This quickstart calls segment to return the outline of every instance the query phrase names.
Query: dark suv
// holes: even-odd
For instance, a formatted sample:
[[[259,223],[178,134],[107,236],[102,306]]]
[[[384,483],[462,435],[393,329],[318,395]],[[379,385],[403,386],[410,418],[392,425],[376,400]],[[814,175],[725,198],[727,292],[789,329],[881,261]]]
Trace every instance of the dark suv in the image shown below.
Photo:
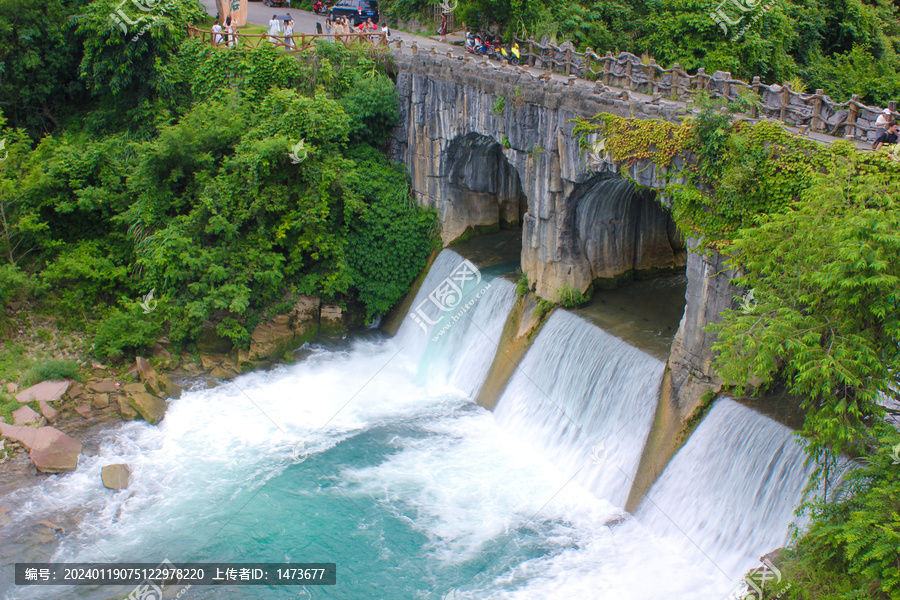
[[[357,26],[371,17],[373,23],[377,23],[379,16],[377,0],[339,0],[330,10],[329,14],[332,19],[336,17],[347,17],[353,26]]]

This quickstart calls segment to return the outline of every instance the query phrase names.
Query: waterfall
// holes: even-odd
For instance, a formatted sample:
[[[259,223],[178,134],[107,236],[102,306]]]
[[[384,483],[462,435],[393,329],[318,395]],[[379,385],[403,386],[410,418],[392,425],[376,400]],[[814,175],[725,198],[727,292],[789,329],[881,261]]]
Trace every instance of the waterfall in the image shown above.
[[[790,429],[730,399],[721,399],[716,403],[650,490],[635,515],[653,530],[709,568],[716,569],[735,579],[757,564],[761,555],[783,545],[787,541],[788,529],[812,468],[803,466],[804,453]]]
[[[419,361],[419,380],[446,383],[458,388],[470,396],[476,395],[487,374],[497,348],[505,321],[515,302],[516,297],[515,286],[510,282],[481,271],[472,263],[453,251],[445,249],[438,256],[426,277],[395,339],[407,355]]]
[[[568,312],[557,310],[544,326],[499,400],[494,416],[501,425],[523,439],[527,439],[565,472],[576,476],[579,482],[594,493],[620,507],[625,504],[656,407],[659,387],[664,368],[663,363]]]

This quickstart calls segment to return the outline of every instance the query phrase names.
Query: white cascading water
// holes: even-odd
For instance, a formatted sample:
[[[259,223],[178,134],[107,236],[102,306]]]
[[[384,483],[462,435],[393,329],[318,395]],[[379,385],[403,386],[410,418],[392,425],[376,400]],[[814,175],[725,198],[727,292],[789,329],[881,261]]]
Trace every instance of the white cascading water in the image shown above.
[[[494,414],[501,425],[542,449],[550,459],[571,476],[578,472],[577,480],[596,495],[622,508],[625,504],[655,412],[664,363],[612,336],[567,311],[557,310],[544,326],[501,396]]]
[[[784,545],[787,540],[789,527],[813,467],[803,467],[805,454],[790,429],[765,416],[730,399],[719,399],[651,488],[636,512],[637,519],[708,569],[717,569],[735,580],[759,562],[761,555]]]
[[[434,262],[394,340],[408,356],[416,357],[420,362],[419,378],[424,381],[448,383],[471,396],[477,394],[487,374],[497,348],[505,321],[516,299],[515,286],[507,280],[482,274],[477,267],[452,250],[444,249]]]

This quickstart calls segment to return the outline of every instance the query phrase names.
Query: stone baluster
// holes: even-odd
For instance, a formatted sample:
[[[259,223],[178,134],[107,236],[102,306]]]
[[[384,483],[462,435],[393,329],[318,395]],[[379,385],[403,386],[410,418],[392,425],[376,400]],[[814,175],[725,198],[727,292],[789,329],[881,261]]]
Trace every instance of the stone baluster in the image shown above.
[[[845,138],[850,139],[855,139],[857,136],[857,129],[856,124],[859,112],[858,104],[859,98],[858,94],[853,94],[850,100],[848,110],[848,116],[845,127]]]
[[[528,62],[529,66],[534,67],[535,65],[535,59],[534,44],[533,40],[529,40],[529,55]]]
[[[753,104],[750,109],[750,116],[753,118],[758,118],[759,115],[758,112],[757,98],[761,98],[760,93],[761,87],[761,81],[759,76],[755,76],[752,81],[751,88],[754,94]]]
[[[687,75],[683,71],[679,63],[675,62],[672,67],[672,99],[679,99],[679,92],[682,86],[681,86],[680,82],[683,75]]]
[[[416,55],[418,52],[418,45],[416,41],[413,41],[412,45],[411,43],[411,50],[413,55]]]
[[[583,78],[588,79],[593,79],[591,69],[592,62],[591,59],[591,55],[593,51],[591,47],[587,47],[584,54],[584,69]]]
[[[565,73],[567,76],[571,75],[572,65],[572,52],[571,48],[567,48],[566,53],[566,66]]]
[[[812,131],[821,131],[823,120],[821,116],[824,100],[824,89],[816,89],[814,101],[812,117],[810,126]]]
[[[694,89],[700,90],[704,90],[706,87],[705,68],[699,67],[695,76],[696,82]]]
[[[615,64],[615,59],[608,51],[604,58],[604,74],[603,78],[606,85],[610,85],[613,75],[613,64]]]
[[[783,82],[783,86],[780,101],[780,110],[779,119],[785,123],[789,110],[791,95],[790,82]]]
[[[655,59],[650,59],[648,66],[648,73],[649,89],[648,93],[652,94],[656,93],[656,68],[657,64]]]

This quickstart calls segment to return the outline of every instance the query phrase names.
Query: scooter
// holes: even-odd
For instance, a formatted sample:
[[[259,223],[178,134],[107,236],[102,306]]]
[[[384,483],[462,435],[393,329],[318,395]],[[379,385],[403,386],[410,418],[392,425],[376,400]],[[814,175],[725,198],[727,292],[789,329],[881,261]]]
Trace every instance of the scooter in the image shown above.
[[[328,3],[318,0],[313,6],[313,10],[315,14],[319,15],[323,14],[327,14],[330,8]]]
[[[517,42],[514,42],[508,52],[505,47],[501,46],[500,49],[501,56],[501,60],[505,59],[511,65],[520,65],[520,51]]]

